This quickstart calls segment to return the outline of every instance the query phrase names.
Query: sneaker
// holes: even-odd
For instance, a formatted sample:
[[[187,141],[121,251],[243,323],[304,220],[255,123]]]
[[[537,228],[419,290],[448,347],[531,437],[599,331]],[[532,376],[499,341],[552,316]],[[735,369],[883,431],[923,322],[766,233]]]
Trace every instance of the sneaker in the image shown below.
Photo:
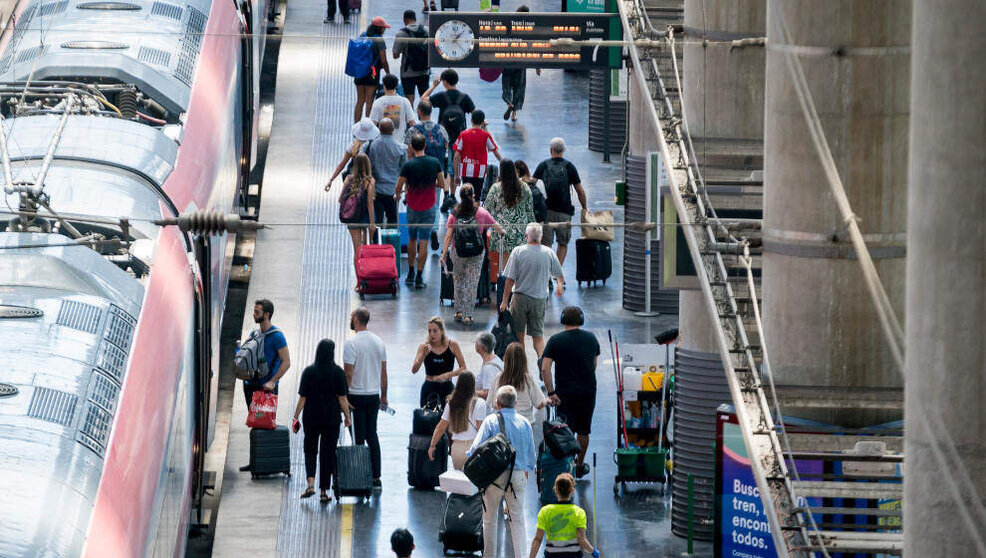
[[[375,489],[382,489],[382,484],[381,479],[377,478],[372,480],[372,487]]]
[[[440,247],[437,231],[433,230],[432,229],[430,237],[430,246],[433,251],[439,251]]]
[[[327,16],[323,19],[323,23],[326,24],[333,23],[335,18],[334,19],[334,15],[332,16]]]
[[[346,26],[347,25],[351,24],[351,18],[349,17],[345,17],[343,22]]]
[[[415,277],[414,268],[411,268],[409,271],[405,280],[405,284],[410,286],[414,284],[415,282]]]
[[[580,479],[584,477],[589,474],[590,470],[588,463],[583,463],[581,467],[579,467],[576,473],[576,478]]]
[[[415,277],[414,284],[415,289],[422,289],[427,286],[423,280],[422,272],[418,272]]]
[[[249,464],[239,467],[239,471],[242,472],[247,472],[252,470],[252,466]]]

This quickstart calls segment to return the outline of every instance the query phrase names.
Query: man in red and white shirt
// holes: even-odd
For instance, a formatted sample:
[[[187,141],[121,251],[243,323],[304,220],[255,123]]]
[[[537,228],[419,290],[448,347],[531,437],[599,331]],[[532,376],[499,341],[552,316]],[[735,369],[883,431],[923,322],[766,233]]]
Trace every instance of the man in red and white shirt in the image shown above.
[[[453,145],[454,156],[453,165],[454,178],[453,188],[458,186],[462,181],[469,183],[474,187],[475,199],[482,199],[483,182],[487,172],[488,152],[492,152],[499,162],[502,158],[499,149],[492,135],[483,127],[485,123],[485,113],[481,110],[476,110],[471,113],[472,128],[462,132]]]

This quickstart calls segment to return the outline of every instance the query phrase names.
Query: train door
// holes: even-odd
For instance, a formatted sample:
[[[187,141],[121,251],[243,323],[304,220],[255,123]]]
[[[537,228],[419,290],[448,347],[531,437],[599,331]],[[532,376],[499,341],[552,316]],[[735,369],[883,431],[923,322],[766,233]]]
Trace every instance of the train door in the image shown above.
[[[193,455],[193,503],[197,516],[194,522],[201,523],[202,497],[206,489],[215,483],[205,474],[205,456],[208,448],[210,415],[214,412],[212,405],[213,372],[212,368],[211,263],[211,243],[209,237],[203,235],[197,237],[194,242],[196,270],[195,291],[195,352],[196,356],[195,377],[195,392],[194,397],[195,415]]]

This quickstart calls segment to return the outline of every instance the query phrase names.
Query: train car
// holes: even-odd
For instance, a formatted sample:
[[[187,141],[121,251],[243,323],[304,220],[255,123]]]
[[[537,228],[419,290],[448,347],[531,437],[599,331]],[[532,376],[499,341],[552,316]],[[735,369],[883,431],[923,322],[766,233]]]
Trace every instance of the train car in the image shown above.
[[[199,0],[23,0],[0,37],[0,199],[0,358],[4,362],[0,383],[0,556],[90,556],[97,557],[181,556],[202,489],[202,465],[214,428],[219,335],[234,241],[229,235],[202,236],[153,223],[194,210],[240,211],[254,154],[259,72],[269,7],[264,0],[243,2]]]

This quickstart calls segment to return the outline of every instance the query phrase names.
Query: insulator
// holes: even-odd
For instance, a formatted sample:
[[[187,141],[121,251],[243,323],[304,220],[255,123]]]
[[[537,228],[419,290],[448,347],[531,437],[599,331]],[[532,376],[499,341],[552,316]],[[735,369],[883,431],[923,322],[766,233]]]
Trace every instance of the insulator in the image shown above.
[[[173,218],[164,219],[155,221],[155,224],[162,226],[177,225],[181,231],[204,236],[211,236],[231,232],[238,232],[244,230],[257,230],[265,227],[261,223],[250,221],[242,221],[238,215],[232,214],[223,214],[213,209],[199,210],[182,213],[177,219]]]
[[[123,118],[131,120],[136,118],[137,108],[137,96],[135,91],[131,89],[125,89],[118,92],[116,96],[117,107],[120,111]]]

